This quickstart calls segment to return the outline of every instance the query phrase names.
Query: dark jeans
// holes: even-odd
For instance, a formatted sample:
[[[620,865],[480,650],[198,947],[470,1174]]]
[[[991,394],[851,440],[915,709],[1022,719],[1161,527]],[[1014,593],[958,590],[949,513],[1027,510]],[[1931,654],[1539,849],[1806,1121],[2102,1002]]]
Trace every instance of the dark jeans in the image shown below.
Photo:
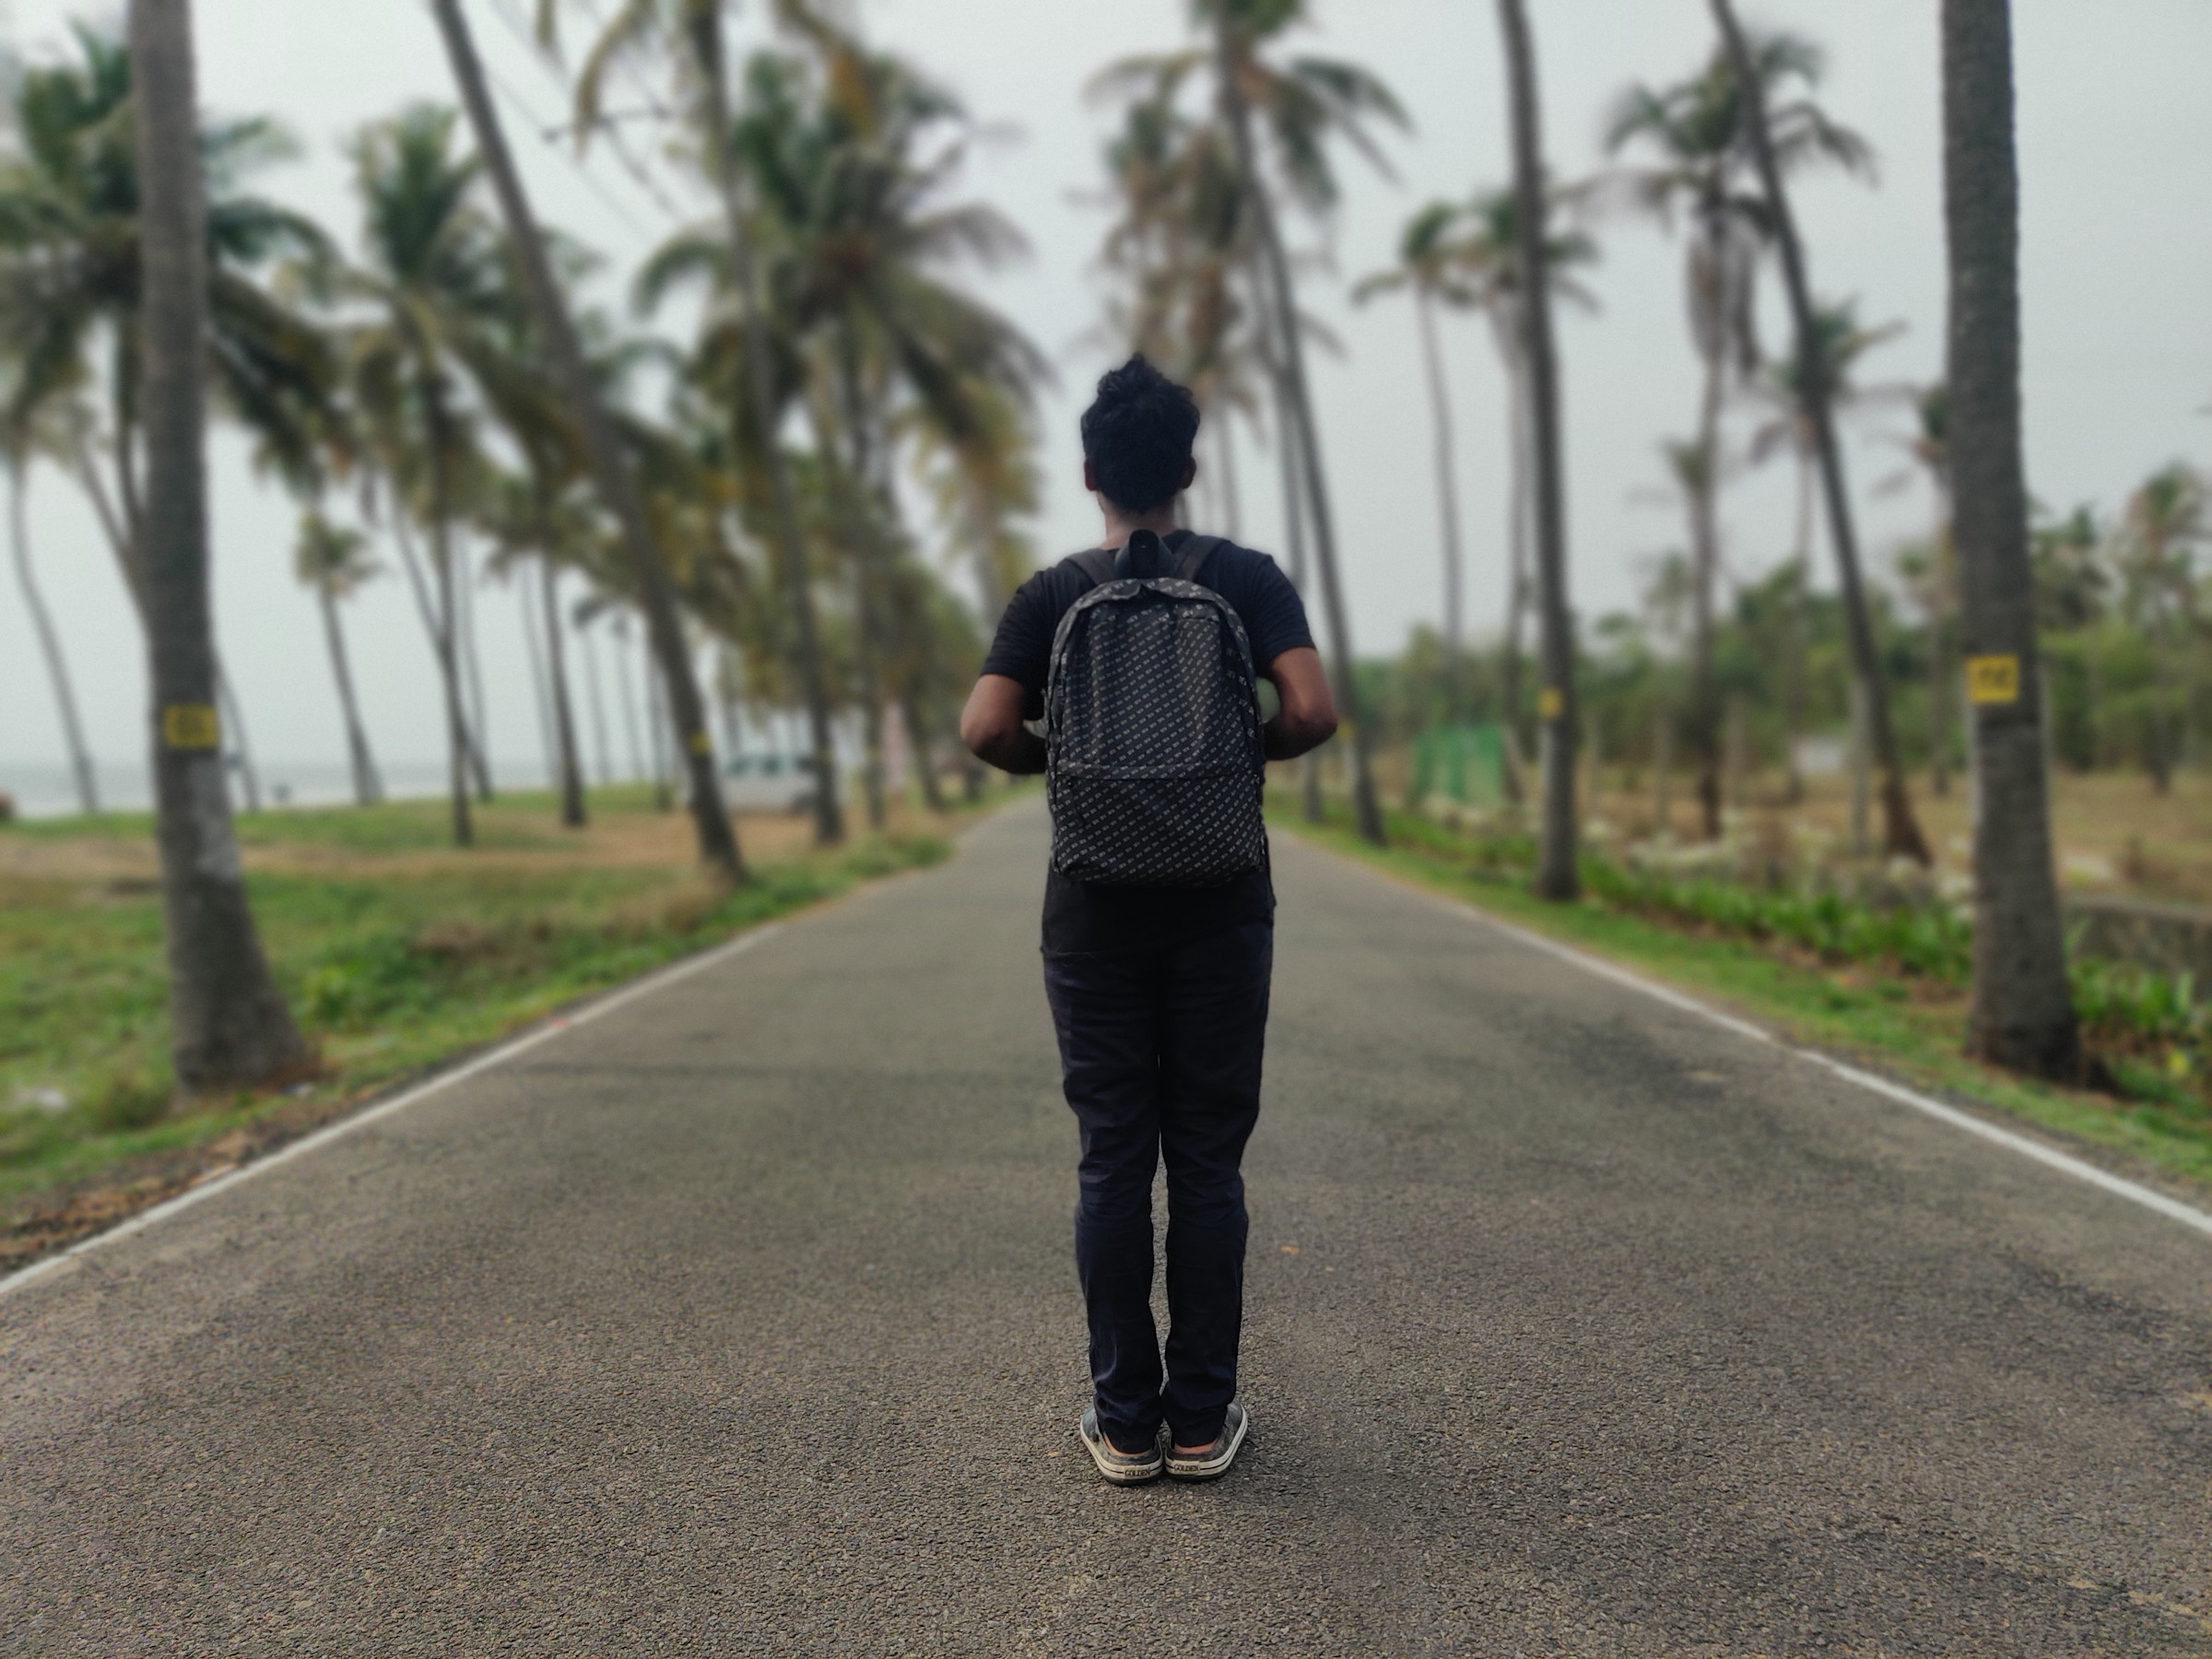
[[[1116,1444],[1134,1450],[1149,1442],[1164,1418],[1181,1445],[1205,1445],[1218,1437],[1236,1386],[1247,1224],[1240,1160],[1257,1117],[1272,963],[1273,924],[1253,922],[1170,947],[1105,956],[1047,958],[1044,973],[1063,1061],[1065,1094],[1079,1121],[1082,1150],[1076,1228],[1076,1263],[1088,1306],[1091,1365],[1100,1425]],[[1165,1384],[1151,1304],[1153,1268],[1152,1184],[1164,1154],[1169,1194],[1166,1282],[1171,1320]]]

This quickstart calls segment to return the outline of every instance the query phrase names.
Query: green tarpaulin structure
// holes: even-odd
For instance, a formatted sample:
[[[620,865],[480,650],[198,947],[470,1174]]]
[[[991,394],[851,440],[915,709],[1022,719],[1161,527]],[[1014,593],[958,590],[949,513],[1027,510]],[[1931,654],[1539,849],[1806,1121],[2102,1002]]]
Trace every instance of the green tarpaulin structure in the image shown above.
[[[1499,806],[1503,800],[1502,731],[1496,723],[1435,728],[1416,738],[1414,795],[1418,801],[1439,796],[1463,805],[1486,807]]]

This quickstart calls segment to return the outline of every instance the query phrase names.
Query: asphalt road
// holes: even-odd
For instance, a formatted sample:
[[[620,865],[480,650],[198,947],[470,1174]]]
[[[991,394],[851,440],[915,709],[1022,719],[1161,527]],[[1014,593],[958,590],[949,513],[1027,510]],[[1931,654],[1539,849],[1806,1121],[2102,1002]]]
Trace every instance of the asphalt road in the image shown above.
[[[983,825],[949,866],[874,888],[724,962],[66,1265],[0,1300],[0,1651],[9,1654],[1444,1654],[2160,1653],[2212,1651],[2212,1239],[1589,974],[1316,851],[1285,847],[1269,1099],[1253,1149],[1246,1458],[1219,1486],[1112,1490],[1095,1480],[1072,1430],[1087,1385],[1068,1245],[1074,1135],[1058,1088],[1033,943],[1044,826],[1034,806]]]

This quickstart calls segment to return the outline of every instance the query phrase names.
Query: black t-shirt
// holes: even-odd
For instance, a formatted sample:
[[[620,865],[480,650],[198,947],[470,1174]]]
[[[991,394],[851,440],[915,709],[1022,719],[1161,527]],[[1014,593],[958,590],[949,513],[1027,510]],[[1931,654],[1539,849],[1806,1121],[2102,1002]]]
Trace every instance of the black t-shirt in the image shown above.
[[[1048,874],[1043,922],[1043,950],[1050,957],[1114,953],[1168,946],[1229,926],[1272,920],[1275,896],[1265,867],[1218,887],[1199,889],[1147,888],[1078,882],[1052,870]],[[1288,651],[1314,644],[1301,600],[1288,580],[1270,557],[1224,541],[1208,555],[1194,578],[1226,599],[1244,623],[1255,667],[1263,670]],[[1092,578],[1069,559],[1033,574],[1010,600],[981,672],[1015,679],[1030,692],[1025,712],[1031,718],[1041,717],[1053,641],[1061,620],[1080,596],[1094,585]],[[1190,532],[1177,530],[1162,539],[1171,552],[1178,551]]]

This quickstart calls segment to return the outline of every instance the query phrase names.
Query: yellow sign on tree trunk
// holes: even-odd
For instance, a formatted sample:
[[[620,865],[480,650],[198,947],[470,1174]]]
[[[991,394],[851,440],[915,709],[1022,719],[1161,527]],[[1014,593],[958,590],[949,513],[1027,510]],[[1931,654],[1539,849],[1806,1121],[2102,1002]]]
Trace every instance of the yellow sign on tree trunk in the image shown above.
[[[1969,701],[1975,705],[2003,705],[2016,703],[2019,698],[2020,668],[2018,656],[2006,654],[1969,657],[1965,665]]]

